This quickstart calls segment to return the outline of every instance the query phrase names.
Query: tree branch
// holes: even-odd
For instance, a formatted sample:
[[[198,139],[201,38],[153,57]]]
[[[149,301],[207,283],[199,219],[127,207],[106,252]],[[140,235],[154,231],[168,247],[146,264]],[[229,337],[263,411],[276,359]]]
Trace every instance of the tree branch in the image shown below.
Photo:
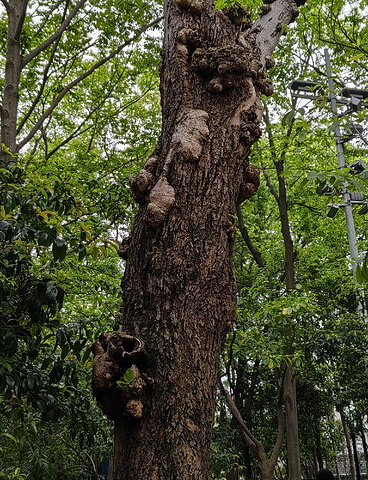
[[[298,205],[306,208],[313,212],[319,212],[319,209],[302,203],[298,202],[292,202],[287,205],[290,207],[293,205]]]
[[[273,186],[269,177],[267,171],[263,162],[261,160],[261,165],[262,171],[266,181],[266,183],[270,191],[276,200],[279,205],[279,198],[278,194]]]
[[[225,388],[222,382],[219,378],[219,384],[221,392],[225,397],[228,404],[230,408],[231,412],[238,423],[242,431],[245,435],[244,436],[246,442],[251,451],[256,455],[257,450],[261,445],[259,441],[254,437],[248,429],[231,395]]]
[[[278,427],[277,438],[269,460],[269,463],[272,469],[275,467],[282,448],[284,433],[284,416],[282,404],[282,399],[280,394],[279,396],[277,407],[277,419]]]
[[[276,0],[270,4],[270,11],[267,13],[259,16],[254,23],[251,29],[251,33],[256,33],[256,41],[261,53],[261,61],[264,66],[266,63],[266,57],[271,56],[277,45],[281,36],[284,32],[284,26],[293,22],[300,12],[297,7],[297,3],[293,0]],[[300,5],[302,2],[298,2]]]
[[[54,100],[44,114],[39,119],[26,137],[18,144],[17,151],[20,151],[33,137],[40,128],[47,117],[52,113],[67,93],[71,91],[75,86],[81,82],[99,68],[113,58],[126,47],[138,39],[143,32],[162,21],[163,17],[160,17],[144,27],[132,37],[125,42],[109,55],[98,62],[94,65],[82,75],[67,85]]]
[[[60,37],[69,25],[75,16],[84,5],[87,0],[80,0],[73,9],[67,18],[62,22],[60,26],[53,35],[52,35],[46,40],[27,55],[23,59],[22,64],[22,68],[30,62],[34,58],[38,55],[56,40]]]
[[[28,111],[22,119],[17,129],[17,135],[20,133],[24,125],[29,118],[41,97],[49,77],[48,76],[49,71],[53,62],[57,48],[59,44],[61,37],[60,35],[53,45],[52,51],[48,62],[44,70],[43,75],[43,80],[40,87],[37,95]],[[63,22],[66,15],[66,6],[65,8],[63,16]]]
[[[19,41],[22,30],[24,23],[26,15],[27,6],[28,4],[28,0],[23,0],[22,9],[20,17],[18,23],[17,28],[15,32],[14,37],[17,41]]]
[[[67,137],[59,144],[55,147],[45,156],[45,160],[47,160],[55,153],[61,148],[75,138],[89,130],[94,127],[94,125],[90,125],[84,128],[83,127],[92,116],[95,112],[102,108],[102,107],[109,97],[112,91],[116,84],[120,79],[125,71],[124,70],[106,92],[104,96],[100,99],[99,103],[92,108],[84,119],[72,133]],[[109,118],[116,116],[144,97],[150,90],[149,88],[141,94],[132,99],[120,108],[110,113],[108,117],[104,117],[105,124]],[[97,128],[99,123],[102,123],[97,121]]]
[[[247,246],[256,262],[259,267],[264,268],[265,266],[261,254],[253,244],[249,236],[248,231],[246,227],[244,222],[244,218],[241,209],[242,208],[238,205],[236,208],[237,215],[238,219],[238,227]]]
[[[59,0],[55,5],[50,8],[49,12],[45,15],[45,19],[44,20],[34,35],[36,37],[43,29],[48,21],[49,18],[52,13],[62,4],[64,0]],[[69,1],[67,1],[66,6],[67,7],[69,3]]]

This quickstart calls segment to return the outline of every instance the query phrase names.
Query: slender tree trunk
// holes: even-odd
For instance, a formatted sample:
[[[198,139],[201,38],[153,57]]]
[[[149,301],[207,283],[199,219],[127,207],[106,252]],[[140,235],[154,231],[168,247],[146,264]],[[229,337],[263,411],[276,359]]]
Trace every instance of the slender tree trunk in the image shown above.
[[[368,447],[364,429],[363,430],[363,426],[361,424],[359,431],[362,443],[364,453],[364,457],[366,466],[366,470],[368,473]]]
[[[286,423],[288,458],[288,480],[301,480],[301,469],[299,445],[298,422],[296,395],[296,380],[294,370],[291,364],[286,367],[284,383],[284,400]]]
[[[356,475],[356,479],[359,480],[361,479],[360,470],[359,460],[356,442],[356,439],[355,432],[351,430],[350,433],[352,443],[354,460],[355,466]]]
[[[123,243],[119,252],[126,260],[126,268],[122,284],[123,298],[121,330],[110,335],[104,334],[96,343],[93,381],[95,394],[100,405],[115,422],[115,444],[112,480],[206,480],[209,475],[209,450],[216,399],[219,359],[228,328],[235,319],[236,289],[232,257],[235,229],[234,216],[236,205],[256,191],[259,180],[258,170],[248,164],[247,158],[252,144],[261,134],[259,124],[262,116],[260,93],[272,93],[271,85],[265,77],[265,65],[282,31],[281,25],[294,19],[298,11],[294,0],[276,0],[268,13],[254,23],[242,20],[246,13],[238,6],[223,12],[216,11],[210,0],[171,0],[165,4],[166,27],[161,70],[161,86],[163,121],[161,138],[155,151],[141,172],[131,178],[132,194],[141,206],[130,236]],[[129,367],[134,373],[134,380],[121,389],[115,381],[122,380]]]
[[[315,436],[315,460],[317,464],[318,462],[318,469],[315,471],[321,470],[323,467],[323,458],[321,448],[321,434],[320,421],[318,424],[318,428],[316,428],[314,438]]]
[[[292,364],[287,363],[285,367],[284,386],[284,400],[286,421],[287,441],[288,468],[289,480],[301,480],[300,450],[299,446],[298,419],[296,393],[296,379],[294,370]],[[271,190],[274,195],[278,205],[281,223],[281,230],[283,238],[285,255],[284,266],[286,289],[289,292],[295,289],[294,249],[288,214],[287,195],[284,171],[284,160],[286,151],[286,147],[280,154],[280,159],[274,162],[276,169],[278,181],[278,195],[273,188],[267,176],[267,181]],[[292,340],[290,332],[288,330],[285,334],[289,337],[290,345],[290,351],[285,353],[291,354],[292,349]],[[274,146],[272,137],[269,133],[270,145],[274,151]],[[287,133],[290,137],[292,126]]]
[[[347,423],[346,417],[344,412],[342,411],[343,410],[339,411],[341,419],[343,429],[346,442],[348,454],[350,470],[351,478],[352,480],[356,480],[356,473],[355,468],[354,457],[351,440],[349,429]]]
[[[226,474],[226,480],[238,480],[240,479],[238,469],[234,467],[230,473]]]
[[[0,151],[0,165],[5,164],[12,160],[17,149],[16,138],[18,112],[19,88],[21,69],[21,62],[20,37],[25,17],[27,4],[27,0],[13,0],[7,5],[8,20],[7,43],[4,85],[2,103],[0,107],[1,119],[1,141],[2,147]]]

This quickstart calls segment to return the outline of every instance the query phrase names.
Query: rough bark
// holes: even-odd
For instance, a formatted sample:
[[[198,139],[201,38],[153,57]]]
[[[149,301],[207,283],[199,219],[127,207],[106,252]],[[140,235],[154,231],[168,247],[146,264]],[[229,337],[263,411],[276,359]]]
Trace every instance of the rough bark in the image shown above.
[[[125,369],[109,352],[111,338],[107,334],[96,347],[94,382],[96,395],[103,408],[115,422],[115,444],[112,480],[207,479],[209,474],[209,450],[216,398],[219,358],[228,328],[235,319],[236,289],[232,257],[235,229],[234,215],[237,204],[255,192],[259,181],[257,169],[249,165],[247,158],[252,144],[259,138],[262,113],[260,95],[272,93],[272,85],[266,77],[266,65],[271,66],[268,56],[261,55],[265,42],[271,52],[282,32],[281,24],[287,24],[295,18],[297,10],[294,0],[275,1],[254,28],[239,5],[224,11],[217,11],[209,0],[172,0],[165,3],[165,37],[161,64],[162,135],[154,152],[142,170],[131,178],[132,194],[140,206],[130,237],[121,244],[120,255],[127,260],[122,284],[123,296],[121,331],[145,345],[140,363],[133,363],[139,383],[136,393],[133,380],[128,398],[141,402],[141,416],[134,418],[129,412],[126,394],[122,395],[114,383],[115,379],[123,378]],[[108,376],[106,392],[98,377]],[[260,34],[266,31],[267,43]]]
[[[21,70],[21,64],[20,37],[26,13],[27,4],[27,0],[14,0],[7,5],[8,23],[6,56],[4,84],[2,103],[0,106],[1,122],[1,137],[0,164],[6,164],[14,158],[13,156],[16,152],[16,126],[18,113],[19,91],[19,86]]]

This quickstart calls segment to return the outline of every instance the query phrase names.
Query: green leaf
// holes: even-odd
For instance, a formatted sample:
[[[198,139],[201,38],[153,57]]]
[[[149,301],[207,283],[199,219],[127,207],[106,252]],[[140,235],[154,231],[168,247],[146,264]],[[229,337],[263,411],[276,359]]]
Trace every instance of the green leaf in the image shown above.
[[[17,443],[17,439],[12,435],[6,432],[4,432],[0,434],[2,436],[6,437],[10,439],[16,443]]]
[[[293,120],[295,113],[295,111],[293,110],[291,110],[288,112],[282,117],[281,122],[282,126],[287,126],[291,124]]]
[[[119,387],[122,388],[126,388],[134,379],[134,371],[130,368],[128,368],[124,375],[123,379],[122,381],[118,381],[116,382]]]
[[[123,379],[125,382],[129,384],[130,383],[134,380],[134,373],[133,369],[129,368],[128,368],[124,375]]]
[[[53,243],[53,247],[52,251],[54,260],[58,260],[61,261],[65,258],[67,251],[67,245],[64,239],[59,238]]]
[[[302,130],[299,134],[298,138],[298,142],[301,143],[303,143],[305,140],[307,136],[307,132],[306,130]]]
[[[361,53],[357,54],[349,58],[349,63],[351,63],[359,59],[360,58],[364,57],[365,55],[364,53]]]

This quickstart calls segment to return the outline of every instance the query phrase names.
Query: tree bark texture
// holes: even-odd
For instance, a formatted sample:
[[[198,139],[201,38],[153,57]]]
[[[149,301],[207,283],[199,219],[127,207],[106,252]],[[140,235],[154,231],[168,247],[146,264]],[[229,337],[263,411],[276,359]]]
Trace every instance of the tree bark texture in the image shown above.
[[[0,110],[1,118],[1,141],[2,147],[0,150],[0,165],[8,162],[12,160],[12,154],[16,154],[16,136],[18,112],[19,92],[19,86],[21,71],[21,52],[20,37],[25,17],[28,0],[14,0],[9,3],[7,8],[8,18],[7,45],[3,97],[1,100]]]
[[[219,358],[229,326],[236,319],[236,287],[232,257],[235,229],[234,217],[236,206],[255,192],[259,183],[259,171],[247,161],[251,145],[261,136],[260,121],[262,117],[261,94],[271,94],[272,86],[266,75],[266,68],[272,65],[270,56],[282,32],[282,24],[288,24],[296,17],[298,10],[294,0],[275,1],[254,26],[246,17],[246,12],[238,6],[218,12],[209,0],[170,0],[165,3],[165,36],[161,64],[162,134],[155,150],[142,170],[130,179],[133,198],[141,205],[130,235],[121,245],[120,255],[127,260],[122,285],[123,297],[121,330],[110,335],[105,334],[96,342],[93,382],[95,395],[101,407],[115,422],[115,443],[112,480],[206,480],[209,475],[209,452],[217,389]],[[117,387],[116,380],[121,380],[129,366],[135,372],[134,381],[124,388]]]
[[[285,369],[284,388],[284,400],[287,439],[288,457],[288,476],[289,480],[301,480],[301,469],[299,445],[298,422],[296,395],[296,379],[293,367],[290,363]]]

